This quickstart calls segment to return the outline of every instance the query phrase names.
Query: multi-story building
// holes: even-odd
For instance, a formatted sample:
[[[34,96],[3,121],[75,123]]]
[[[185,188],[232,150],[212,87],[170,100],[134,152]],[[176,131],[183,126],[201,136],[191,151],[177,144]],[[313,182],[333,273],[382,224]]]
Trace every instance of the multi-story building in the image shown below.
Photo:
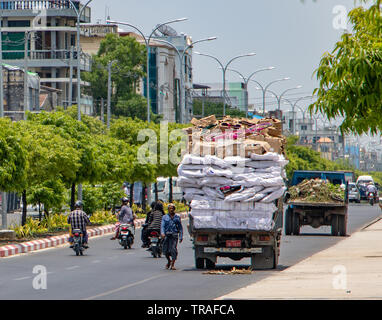
[[[186,122],[191,120],[192,116],[192,95],[191,97],[192,82],[191,49],[183,54],[184,50],[191,43],[191,39],[185,35],[161,36],[158,35],[150,40],[149,70],[150,80],[150,97],[151,109],[153,113],[163,115],[163,120],[171,122]],[[85,24],[81,26],[81,43],[84,52],[90,55],[97,54],[101,41],[105,38],[107,34],[114,33],[122,37],[126,36],[133,37],[142,44],[146,44],[142,36],[133,32],[126,32],[119,30],[118,25],[106,24]],[[146,78],[142,78],[137,88],[137,93],[147,97],[147,85]],[[183,63],[181,68],[180,57],[184,56]],[[184,88],[183,95],[181,89]]]
[[[241,82],[227,82],[225,90],[229,101],[225,102],[232,107],[238,109],[242,111],[246,111],[247,93],[245,89],[245,84]],[[210,96],[217,97],[219,96],[223,98],[223,83],[207,83],[203,85],[209,86],[208,95]]]
[[[29,111],[32,112],[38,112],[40,109],[40,78],[36,73],[28,72],[26,79],[24,70],[20,68],[7,65],[2,65],[3,79],[3,84],[4,92],[3,90],[4,112],[5,116],[9,117],[14,121],[16,121],[24,119],[25,112]],[[25,93],[28,93],[27,104],[25,107]],[[24,85],[27,84],[27,91],[24,90]]]
[[[77,98],[77,79],[76,75],[77,65],[77,59],[81,59],[80,64],[82,71],[90,71],[90,61],[89,56],[82,54],[81,50],[76,47],[77,27],[76,29],[77,15],[69,0],[57,0],[53,1],[41,0],[0,0],[0,5],[2,25],[3,57],[4,62],[37,73],[41,79],[41,84],[62,91],[59,105],[66,105],[70,99],[75,105]],[[92,102],[89,97],[83,96],[83,101],[81,98],[82,111],[90,114],[92,107]],[[84,10],[80,20],[83,23],[89,23],[91,19],[91,10],[88,6]],[[72,0],[77,9],[83,8],[81,2],[77,0]],[[71,91],[72,99],[68,98]]]

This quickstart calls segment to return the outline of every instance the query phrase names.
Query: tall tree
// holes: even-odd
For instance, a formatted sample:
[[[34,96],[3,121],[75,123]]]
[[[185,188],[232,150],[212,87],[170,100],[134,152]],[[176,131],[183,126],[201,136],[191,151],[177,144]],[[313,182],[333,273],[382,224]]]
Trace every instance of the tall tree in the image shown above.
[[[372,5],[367,8],[361,6],[354,9],[349,13],[349,20],[353,27],[353,33],[345,32],[337,43],[333,51],[324,55],[316,72],[320,87],[313,92],[317,95],[317,101],[309,107],[311,112],[320,112],[326,114],[329,119],[333,119],[339,116],[345,117],[341,127],[344,132],[369,133],[376,133],[382,129],[382,29],[381,0],[374,0]],[[367,0],[362,0],[361,2],[366,4]]]

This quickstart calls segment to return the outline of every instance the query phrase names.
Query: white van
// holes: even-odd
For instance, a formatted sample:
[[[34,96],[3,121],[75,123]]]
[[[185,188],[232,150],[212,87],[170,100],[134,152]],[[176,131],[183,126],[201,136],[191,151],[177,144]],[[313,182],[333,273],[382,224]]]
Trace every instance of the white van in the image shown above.
[[[168,202],[169,200],[170,186],[170,178],[158,177],[157,179],[158,195],[158,199],[164,202]],[[183,193],[180,187],[178,186],[177,181],[177,177],[172,177],[173,200],[180,201],[181,201],[183,197]],[[152,184],[152,197],[154,200],[155,196],[155,184]]]
[[[357,185],[364,184],[368,184],[370,182],[374,183],[374,181],[372,177],[370,176],[359,176],[356,182]]]

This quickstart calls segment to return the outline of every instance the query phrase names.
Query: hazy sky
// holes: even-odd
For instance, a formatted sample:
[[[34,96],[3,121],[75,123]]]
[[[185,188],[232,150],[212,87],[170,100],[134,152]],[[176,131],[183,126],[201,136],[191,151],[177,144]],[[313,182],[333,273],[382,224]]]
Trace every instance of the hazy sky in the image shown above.
[[[241,58],[233,62],[229,67],[239,71],[246,76],[263,67],[274,66],[275,70],[259,73],[255,79],[264,84],[279,78],[289,77],[293,79],[272,85],[271,89],[278,94],[287,89],[299,85],[303,85],[302,89],[293,91],[288,95],[290,99],[311,94],[317,83],[313,74],[324,52],[332,50],[343,31],[333,25],[341,26],[340,12],[333,13],[334,7],[350,10],[354,7],[354,0],[305,0],[303,4],[300,0],[242,0],[238,1],[216,0],[104,0],[94,0],[91,5],[93,9],[93,22],[105,22],[105,12],[110,12],[111,19],[128,22],[140,28],[145,34],[149,34],[157,24],[176,18],[187,17],[187,21],[170,25],[179,32],[183,32],[191,36],[194,41],[215,35],[218,40],[196,44],[194,50],[215,56],[224,64],[237,55],[254,52],[257,56]],[[214,59],[193,54],[193,63],[194,83],[203,83],[222,82],[222,73]],[[262,93],[255,89],[256,85],[252,82],[249,86],[249,103],[261,104]],[[241,79],[233,72],[227,74],[227,81],[238,81]],[[267,102],[275,104],[275,100],[269,97]],[[286,104],[282,109],[287,110]]]

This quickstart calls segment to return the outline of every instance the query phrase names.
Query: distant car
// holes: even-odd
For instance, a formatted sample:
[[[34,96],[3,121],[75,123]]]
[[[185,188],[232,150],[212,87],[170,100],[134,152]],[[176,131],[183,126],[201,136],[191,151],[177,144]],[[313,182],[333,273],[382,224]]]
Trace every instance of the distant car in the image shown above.
[[[348,186],[348,194],[349,202],[353,202],[360,203],[361,199],[361,195],[359,190],[356,184],[354,183],[349,183]]]

